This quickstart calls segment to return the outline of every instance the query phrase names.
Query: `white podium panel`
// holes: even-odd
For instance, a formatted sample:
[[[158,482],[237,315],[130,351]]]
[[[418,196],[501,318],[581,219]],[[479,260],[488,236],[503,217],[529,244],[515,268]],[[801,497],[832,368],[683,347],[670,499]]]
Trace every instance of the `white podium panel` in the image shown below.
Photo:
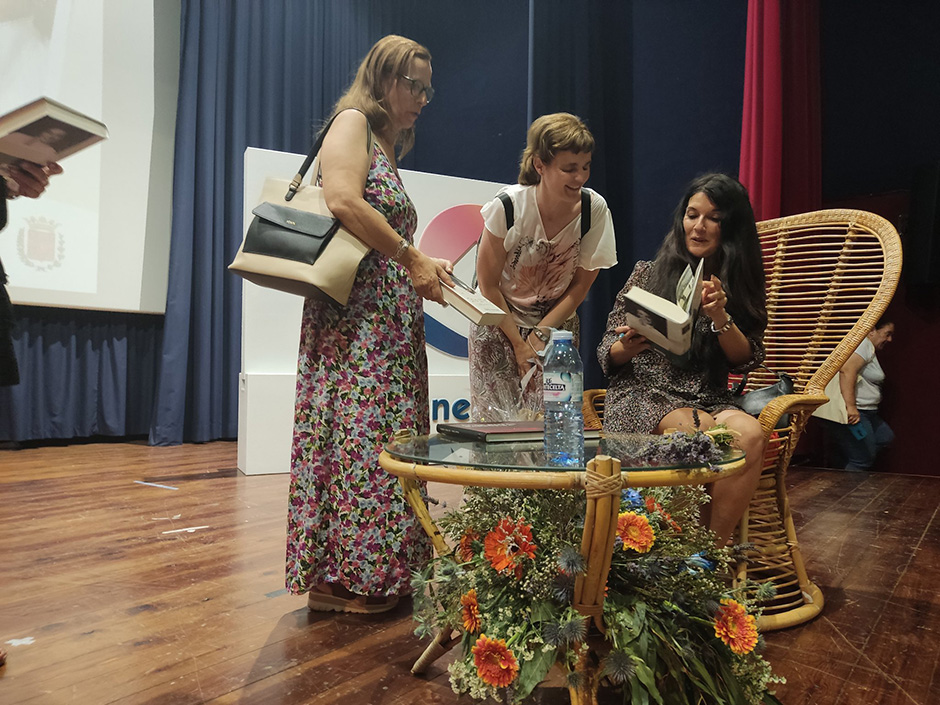
[[[303,299],[243,282],[242,303],[242,361],[239,381],[238,468],[245,474],[289,473],[297,360]],[[482,229],[481,205],[494,197],[502,184],[401,170],[402,179],[419,215],[417,245],[425,253],[454,261],[457,275],[468,282],[473,275],[476,242]],[[426,301],[425,306],[432,432],[437,422],[468,420],[469,416],[469,386],[466,350],[469,322],[454,310]],[[249,225],[267,175],[288,178],[295,174],[305,155],[248,148],[244,160],[244,233]]]
[[[239,380],[239,403],[237,461],[238,468],[246,474],[269,474],[289,472],[292,435],[296,375],[292,373],[241,373]]]

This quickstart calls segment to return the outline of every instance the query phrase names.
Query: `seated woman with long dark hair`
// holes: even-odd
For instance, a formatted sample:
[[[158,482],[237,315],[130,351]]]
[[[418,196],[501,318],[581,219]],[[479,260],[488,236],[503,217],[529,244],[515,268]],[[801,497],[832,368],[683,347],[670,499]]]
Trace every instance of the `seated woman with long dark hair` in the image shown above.
[[[728,373],[742,373],[758,367],[764,360],[762,337],[767,322],[765,284],[755,220],[746,189],[735,179],[723,174],[707,174],[692,181],[675,211],[672,228],[666,236],[654,261],[640,261],[616,299],[597,353],[600,363],[609,378],[603,427],[609,432],[662,433],[669,430],[707,429],[720,422],[738,433],[737,444],[747,453],[744,471],[711,485],[712,500],[703,517],[722,545],[729,539],[759,481],[765,442],[759,422],[737,406],[728,387]],[[694,269],[704,259],[700,308],[694,318],[691,350],[687,358],[666,357],[626,323],[626,294],[634,285],[674,301],[677,283],[687,265]]]

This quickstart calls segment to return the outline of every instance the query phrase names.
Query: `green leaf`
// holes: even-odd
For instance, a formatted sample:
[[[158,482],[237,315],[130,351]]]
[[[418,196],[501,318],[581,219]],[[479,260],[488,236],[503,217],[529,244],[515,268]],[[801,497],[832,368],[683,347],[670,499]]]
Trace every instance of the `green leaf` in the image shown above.
[[[663,700],[656,685],[654,673],[646,664],[639,660],[635,660],[636,673],[637,677],[649,693],[656,701],[659,705],[663,705]]]
[[[695,681],[699,687],[715,697],[719,699],[719,696],[716,684],[712,676],[702,662],[697,659],[690,659],[686,661],[687,665],[692,667],[699,678],[696,679],[692,673],[689,674]]]
[[[528,696],[545,678],[558,657],[557,649],[539,649],[531,661],[520,663],[520,669],[516,683],[515,697],[520,701]]]
[[[532,623],[557,620],[559,615],[559,610],[548,601],[540,601],[533,604],[531,608],[531,619]]]
[[[631,696],[630,705],[649,705],[649,694],[643,687],[638,679],[631,679]]]

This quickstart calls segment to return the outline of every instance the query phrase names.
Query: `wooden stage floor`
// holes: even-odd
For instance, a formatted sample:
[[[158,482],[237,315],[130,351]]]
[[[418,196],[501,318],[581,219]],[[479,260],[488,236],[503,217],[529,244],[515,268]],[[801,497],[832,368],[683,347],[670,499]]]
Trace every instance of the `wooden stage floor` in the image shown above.
[[[412,633],[409,602],[380,617],[309,613],[304,598],[287,595],[283,586],[287,476],[244,476],[236,473],[236,444],[221,442],[156,449],[140,443],[107,443],[0,451],[0,642],[9,652],[9,663],[0,670],[0,703],[159,704],[291,705],[305,703],[395,704],[470,703],[450,692],[444,657],[421,679],[408,671],[424,646]],[[785,705],[935,705],[940,702],[940,615],[937,586],[940,581],[940,478],[795,468],[789,476],[790,496],[809,572],[826,595],[826,609],[812,624],[767,635],[767,658],[788,681],[776,693]],[[550,681],[532,699],[538,703],[567,703],[567,692]]]

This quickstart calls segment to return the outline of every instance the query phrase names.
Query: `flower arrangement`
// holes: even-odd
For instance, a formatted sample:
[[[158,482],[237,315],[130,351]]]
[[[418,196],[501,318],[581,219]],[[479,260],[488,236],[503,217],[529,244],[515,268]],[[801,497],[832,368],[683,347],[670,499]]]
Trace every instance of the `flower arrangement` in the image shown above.
[[[715,549],[714,535],[699,525],[700,508],[709,498],[701,486],[622,490],[603,615],[603,649],[598,671],[608,685],[622,689],[625,703],[778,703],[768,688],[780,680],[759,653],[762,641],[756,630],[754,603],[769,596],[770,587],[742,586],[732,589],[728,568],[735,556],[732,548]],[[572,604],[576,582],[587,567],[579,549],[584,522],[584,493],[538,490],[467,488],[464,505],[441,519],[440,528],[456,547],[453,554],[438,557],[414,579],[416,632],[423,637],[448,629],[462,629],[461,654],[449,667],[453,690],[478,698],[517,703],[529,695],[556,662],[565,670],[569,685],[576,687],[583,675],[577,666],[587,652],[588,621]],[[647,452],[671,454],[693,447],[697,462],[715,462],[715,442],[709,434],[667,434]]]

